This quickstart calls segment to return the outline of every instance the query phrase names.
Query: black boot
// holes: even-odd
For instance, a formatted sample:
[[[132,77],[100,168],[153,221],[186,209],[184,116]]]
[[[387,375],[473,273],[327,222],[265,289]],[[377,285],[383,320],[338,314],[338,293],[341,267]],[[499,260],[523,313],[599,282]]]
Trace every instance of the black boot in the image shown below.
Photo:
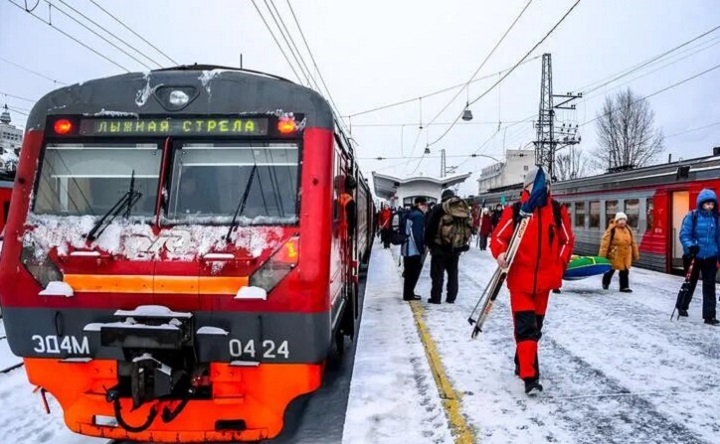
[[[678,316],[683,317],[688,317],[688,313],[687,310],[679,309],[678,310]]]
[[[709,325],[716,326],[720,325],[720,320],[712,318],[709,318],[704,320],[704,323]]]
[[[543,386],[539,383],[537,379],[531,378],[533,379],[527,379],[524,381],[525,385],[525,393],[529,395],[535,395],[538,393],[543,391]]]

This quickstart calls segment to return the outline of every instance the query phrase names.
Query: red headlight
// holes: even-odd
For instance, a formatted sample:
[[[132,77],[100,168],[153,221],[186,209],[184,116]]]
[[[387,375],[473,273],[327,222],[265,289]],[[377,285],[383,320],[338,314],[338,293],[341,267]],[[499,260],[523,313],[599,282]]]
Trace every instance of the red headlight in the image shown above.
[[[74,129],[74,125],[70,120],[66,119],[60,119],[55,122],[53,128],[56,134],[63,135],[69,134]]]

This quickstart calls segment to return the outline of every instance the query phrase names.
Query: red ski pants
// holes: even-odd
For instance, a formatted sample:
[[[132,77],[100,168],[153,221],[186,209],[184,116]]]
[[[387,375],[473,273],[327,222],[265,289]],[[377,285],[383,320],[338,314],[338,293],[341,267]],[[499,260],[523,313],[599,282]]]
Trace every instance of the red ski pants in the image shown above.
[[[516,342],[516,364],[519,371],[518,375],[522,380],[539,378],[539,367],[537,354],[538,350],[538,343],[540,339],[550,291],[541,292],[519,292],[511,293],[510,299],[514,325],[514,334]]]

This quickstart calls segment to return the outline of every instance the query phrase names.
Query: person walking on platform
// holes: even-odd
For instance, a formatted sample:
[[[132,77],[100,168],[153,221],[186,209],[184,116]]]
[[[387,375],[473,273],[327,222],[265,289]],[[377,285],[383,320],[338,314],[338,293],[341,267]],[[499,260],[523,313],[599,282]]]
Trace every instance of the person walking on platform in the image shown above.
[[[425,213],[427,210],[427,199],[421,196],[414,199],[415,206],[405,215],[404,224],[405,241],[401,247],[401,252],[404,262],[404,277],[403,300],[408,301],[419,300],[422,298],[414,293],[416,285],[421,273],[425,251]]]
[[[447,189],[442,192],[441,203],[434,207],[429,216],[425,236],[425,244],[430,249],[431,259],[431,277],[432,281],[431,294],[428,302],[434,304],[440,304],[445,271],[448,275],[446,303],[454,303],[458,293],[458,264],[461,253],[469,249],[469,243],[472,231],[472,219],[466,201],[456,196],[452,190]]]
[[[639,260],[639,249],[631,229],[627,224],[627,218],[626,214],[622,212],[618,212],[603,235],[599,252],[599,256],[607,258],[612,263],[612,268],[603,275],[602,282],[603,289],[608,290],[613,275],[616,270],[619,270],[620,292],[631,293],[632,291],[629,287],[629,271],[633,261]]]
[[[386,203],[379,215],[378,219],[378,223],[380,231],[381,239],[384,248],[386,249],[390,248],[391,230],[390,224],[392,216],[392,212]]]
[[[702,314],[705,324],[717,326],[720,322],[716,317],[716,292],[715,279],[717,270],[718,256],[720,249],[720,230],[718,226],[718,203],[715,191],[704,189],[699,192],[696,203],[697,208],[689,212],[684,218],[680,232],[680,238],[683,248],[683,263],[686,274],[691,262],[694,260],[689,289],[684,299],[675,301],[680,316],[687,317],[689,307],[697,282],[700,272],[702,276],[703,301]]]
[[[515,365],[515,374],[524,381],[526,393],[531,394],[537,391],[542,391],[542,386],[539,382],[540,372],[538,356],[538,343],[542,335],[542,328],[551,290],[560,287],[563,274],[570,259],[574,243],[574,237],[566,208],[550,197],[549,183],[544,180],[544,173],[537,178],[539,169],[535,168],[526,174],[520,201],[506,208],[503,212],[498,225],[492,234],[490,248],[500,268],[507,268],[506,254],[516,226],[520,224],[520,207],[529,201],[532,192],[534,208],[508,273],[506,281],[509,292],[516,344]],[[533,192],[535,185],[542,188]]]
[[[490,213],[488,208],[483,208],[481,217],[480,222],[478,234],[480,241],[479,246],[480,250],[487,250],[487,242],[488,238],[492,232],[492,225]]]

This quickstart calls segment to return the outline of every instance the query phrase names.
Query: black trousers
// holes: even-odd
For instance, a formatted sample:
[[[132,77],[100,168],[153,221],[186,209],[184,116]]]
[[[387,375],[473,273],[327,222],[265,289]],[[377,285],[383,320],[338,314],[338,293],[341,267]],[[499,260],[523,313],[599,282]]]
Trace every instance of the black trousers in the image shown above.
[[[482,250],[486,250],[487,246],[488,235],[479,235],[480,237],[480,249]]]
[[[695,258],[690,280],[688,292],[684,301],[678,300],[676,303],[676,308],[687,310],[691,301],[700,273],[702,273],[702,278],[703,306],[702,313],[703,319],[716,319],[716,293],[715,280],[717,269],[717,256],[713,256],[706,258]],[[689,255],[683,255],[683,264],[686,274],[692,259]]]
[[[447,290],[446,300],[449,302],[454,302],[457,296],[458,290],[458,270],[459,254],[450,254],[437,252],[432,254],[431,263],[431,270],[430,270],[432,282],[431,293],[431,299],[434,301],[441,301],[441,297],[445,271],[448,275]]]
[[[381,238],[384,248],[388,248],[390,247],[391,237],[392,231],[389,229],[382,229],[381,232]]]
[[[409,299],[414,297],[415,288],[420,276],[422,267],[422,255],[417,255],[413,256],[404,256],[404,274],[403,299]]]
[[[629,288],[629,270],[619,270],[620,289],[624,289]],[[609,286],[612,278],[616,270],[612,269],[603,274],[602,282],[603,286]]]

